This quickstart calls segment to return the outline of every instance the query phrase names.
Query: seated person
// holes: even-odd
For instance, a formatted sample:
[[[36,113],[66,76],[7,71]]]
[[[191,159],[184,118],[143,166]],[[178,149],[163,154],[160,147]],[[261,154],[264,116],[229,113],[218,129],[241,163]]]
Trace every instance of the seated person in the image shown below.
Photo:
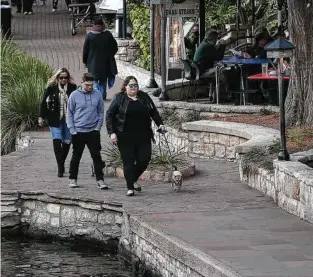
[[[200,76],[213,75],[211,74],[215,72],[214,65],[215,61],[219,61],[223,58],[226,46],[226,45],[222,44],[222,42],[217,47],[218,37],[218,32],[214,30],[209,30],[206,34],[204,39],[201,43],[196,51],[196,52],[193,59],[195,63],[196,63],[198,67],[200,72]]]
[[[265,46],[269,43],[273,41],[273,39],[270,35],[267,29],[268,28],[262,27],[255,29],[255,33],[254,38],[255,42],[253,46],[245,52],[242,52],[242,56],[246,58],[266,58],[266,52],[264,49]]]
[[[255,30],[254,35],[254,40],[255,42],[253,46],[245,52],[242,52],[242,56],[245,58],[267,58],[266,52],[264,48],[267,44],[273,41],[273,39],[270,35],[266,27],[260,27]],[[249,95],[249,102],[253,104],[264,104],[264,97],[261,89],[255,94]],[[250,76],[261,72],[262,70],[260,65],[247,65],[244,67],[245,75]],[[259,83],[254,81],[250,81],[246,80],[246,86],[250,89],[259,89]],[[271,91],[270,95],[270,104],[276,104],[276,93]],[[263,82],[263,88],[266,90],[272,89],[273,83]]]

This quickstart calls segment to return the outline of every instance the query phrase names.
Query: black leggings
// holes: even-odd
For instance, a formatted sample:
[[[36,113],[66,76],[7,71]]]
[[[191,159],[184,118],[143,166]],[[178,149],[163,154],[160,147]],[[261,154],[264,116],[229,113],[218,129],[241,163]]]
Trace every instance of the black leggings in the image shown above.
[[[121,156],[123,163],[124,176],[126,180],[128,190],[134,190],[134,184],[142,174],[147,168],[151,159],[151,138],[147,137],[147,138],[136,139],[132,138],[132,139],[126,137],[122,138],[118,137],[118,146]]]

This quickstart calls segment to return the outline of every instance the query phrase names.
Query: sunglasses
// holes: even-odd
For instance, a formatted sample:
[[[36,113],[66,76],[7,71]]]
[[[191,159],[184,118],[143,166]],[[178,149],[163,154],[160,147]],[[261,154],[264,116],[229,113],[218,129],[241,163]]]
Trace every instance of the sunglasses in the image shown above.
[[[69,78],[67,77],[60,76],[59,79],[62,80],[67,80]]]
[[[138,88],[138,84],[128,84],[128,87],[131,88]]]

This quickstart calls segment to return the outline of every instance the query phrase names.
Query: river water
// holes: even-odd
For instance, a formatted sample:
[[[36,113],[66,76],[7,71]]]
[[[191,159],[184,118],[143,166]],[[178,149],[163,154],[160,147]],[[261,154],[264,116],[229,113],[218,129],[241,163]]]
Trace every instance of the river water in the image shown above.
[[[46,277],[50,276],[67,277],[133,277],[130,265],[125,263],[118,255],[102,248],[89,247],[85,245],[74,243],[67,243],[55,241],[41,241],[22,239],[1,238],[1,277]]]

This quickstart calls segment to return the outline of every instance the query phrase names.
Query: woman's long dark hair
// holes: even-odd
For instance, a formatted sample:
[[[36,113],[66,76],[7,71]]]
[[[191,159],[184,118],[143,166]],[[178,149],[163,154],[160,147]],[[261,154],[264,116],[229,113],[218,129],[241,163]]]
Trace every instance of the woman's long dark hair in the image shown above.
[[[117,94],[121,93],[125,93],[126,92],[126,88],[129,83],[131,80],[135,80],[137,83],[138,85],[138,83],[137,79],[133,76],[128,76],[124,79],[123,86],[122,84],[121,91]]]

